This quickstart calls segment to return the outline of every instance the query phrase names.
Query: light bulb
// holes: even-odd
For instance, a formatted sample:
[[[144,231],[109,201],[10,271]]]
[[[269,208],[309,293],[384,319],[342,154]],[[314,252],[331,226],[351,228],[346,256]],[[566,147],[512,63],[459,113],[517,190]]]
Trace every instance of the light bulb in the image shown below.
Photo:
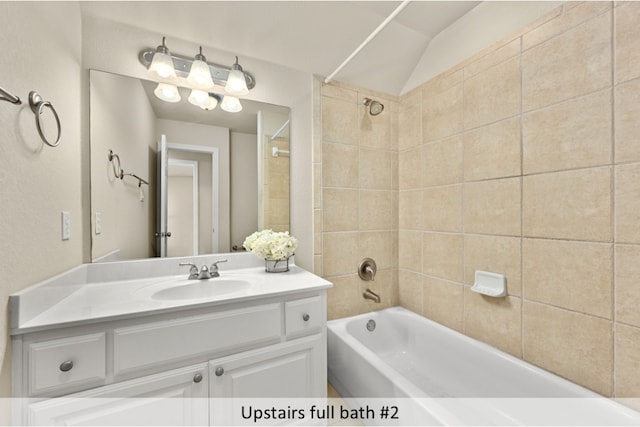
[[[196,89],[193,89],[191,92],[189,98],[188,96],[188,101],[192,104],[196,106],[202,107],[206,104],[209,97],[208,93],[204,91]]]
[[[215,109],[218,103],[218,99],[215,98],[211,96],[209,96],[206,102],[201,108],[205,110],[211,110]]]
[[[227,95],[225,95],[223,99],[221,104],[221,108],[225,111],[235,113],[233,112],[238,112],[242,110],[242,106],[238,98],[233,96]]]
[[[173,62],[168,49],[165,43],[165,38],[163,37],[162,45],[158,46],[154,55],[148,71],[149,74],[157,78],[164,79],[172,79],[176,78],[176,75]]]
[[[226,92],[235,96],[241,96],[245,95],[249,93],[246,83],[246,79],[242,67],[238,63],[238,57],[236,57],[236,63],[232,65],[225,87]]]
[[[173,102],[171,103],[179,102],[181,99],[180,95],[176,86],[174,85],[163,83],[159,83],[155,90],[154,89],[154,94],[160,99],[167,102]]]
[[[202,54],[202,47],[200,47],[200,53],[196,55],[191,67],[187,80],[192,86],[200,88],[205,89],[211,88],[214,84],[211,75],[210,71],[209,66],[206,62],[206,58]]]

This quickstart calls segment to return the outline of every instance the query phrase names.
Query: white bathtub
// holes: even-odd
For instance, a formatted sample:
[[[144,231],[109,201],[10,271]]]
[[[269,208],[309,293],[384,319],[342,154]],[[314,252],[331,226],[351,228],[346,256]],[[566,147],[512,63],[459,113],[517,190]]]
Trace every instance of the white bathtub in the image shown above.
[[[401,409],[399,424],[427,425],[449,424],[624,425],[640,425],[640,414],[626,407],[487,345],[399,307],[394,307],[385,310],[328,322],[328,361],[329,381],[339,393],[354,405],[393,402]],[[367,329],[367,322],[374,320],[376,327],[372,332]],[[386,424],[390,421],[367,420],[367,424]]]

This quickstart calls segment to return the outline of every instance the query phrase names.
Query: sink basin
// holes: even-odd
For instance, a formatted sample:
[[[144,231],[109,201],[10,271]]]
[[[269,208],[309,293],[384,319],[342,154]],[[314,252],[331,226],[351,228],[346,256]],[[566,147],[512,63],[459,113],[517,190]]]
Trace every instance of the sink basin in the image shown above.
[[[248,281],[237,279],[221,279],[215,278],[215,279],[191,281],[159,290],[152,294],[151,298],[157,300],[176,300],[199,299],[210,298],[226,294],[239,292],[247,289],[252,285]]]

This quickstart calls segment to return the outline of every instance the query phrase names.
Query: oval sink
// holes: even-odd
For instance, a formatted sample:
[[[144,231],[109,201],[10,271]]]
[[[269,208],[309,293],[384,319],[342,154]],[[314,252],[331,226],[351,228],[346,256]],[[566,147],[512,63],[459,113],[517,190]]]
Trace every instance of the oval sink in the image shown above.
[[[187,284],[174,286],[159,290],[151,295],[151,298],[158,300],[173,300],[196,299],[201,299],[210,298],[230,293],[233,293],[245,290],[251,286],[250,282],[244,280],[234,279],[211,279],[209,280],[189,281]]]

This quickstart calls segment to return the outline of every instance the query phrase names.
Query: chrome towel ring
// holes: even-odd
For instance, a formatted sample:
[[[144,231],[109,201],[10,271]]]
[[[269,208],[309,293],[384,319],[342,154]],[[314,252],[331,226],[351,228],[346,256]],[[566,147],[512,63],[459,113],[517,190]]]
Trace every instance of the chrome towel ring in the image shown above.
[[[116,178],[118,178],[122,180],[124,177],[124,171],[121,167],[120,159],[119,156],[110,149],[108,153],[108,158],[109,162],[111,162],[113,169],[114,174]],[[117,161],[117,165],[116,167],[116,162],[114,161]]]
[[[44,143],[52,147],[58,146],[60,142],[61,132],[61,124],[57,113],[51,102],[42,100],[44,99],[35,91],[31,91],[28,98],[30,107],[35,115],[36,126],[39,134]],[[40,121],[40,115],[44,112],[45,107],[49,108],[53,114],[57,125],[57,136],[55,142],[50,142],[43,133]]]

